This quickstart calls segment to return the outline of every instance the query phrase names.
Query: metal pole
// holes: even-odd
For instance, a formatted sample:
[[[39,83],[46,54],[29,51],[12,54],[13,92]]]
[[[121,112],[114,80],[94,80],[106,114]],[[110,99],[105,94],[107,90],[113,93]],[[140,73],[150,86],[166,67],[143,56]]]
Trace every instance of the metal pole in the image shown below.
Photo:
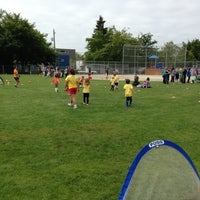
[[[53,44],[54,50],[56,48],[55,39],[55,30],[53,28]]]
[[[177,47],[175,47],[174,58],[174,66],[176,69],[176,60],[178,52]]]
[[[184,55],[185,53],[184,58],[184,67],[186,67],[187,57],[186,58],[187,54],[187,46],[185,46],[185,50]]]
[[[124,50],[125,44],[123,47],[123,51],[122,64],[122,74],[124,74]]]
[[[147,69],[147,47],[145,47],[145,69]]]
[[[134,72],[135,74],[136,62],[136,47],[135,45],[134,52]]]
[[[167,67],[168,63],[167,59],[168,59],[167,51],[167,47],[166,49],[165,52],[166,50],[165,55],[165,67]]]

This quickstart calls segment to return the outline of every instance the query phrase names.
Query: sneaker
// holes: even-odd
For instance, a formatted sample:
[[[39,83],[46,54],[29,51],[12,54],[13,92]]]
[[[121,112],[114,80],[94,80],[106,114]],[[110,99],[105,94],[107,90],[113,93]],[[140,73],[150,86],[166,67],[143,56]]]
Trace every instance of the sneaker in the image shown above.
[[[72,106],[72,104],[70,103],[68,103],[68,106]]]
[[[75,109],[77,109],[77,105],[76,104],[72,107]]]

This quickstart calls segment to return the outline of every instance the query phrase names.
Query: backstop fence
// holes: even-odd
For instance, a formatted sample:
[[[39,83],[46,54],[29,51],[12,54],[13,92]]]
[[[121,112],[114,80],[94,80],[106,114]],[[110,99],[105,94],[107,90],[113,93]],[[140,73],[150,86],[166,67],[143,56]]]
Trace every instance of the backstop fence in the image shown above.
[[[86,68],[90,70],[99,74],[105,73],[105,69],[109,69],[109,71],[119,71],[120,74],[144,74],[146,69],[161,69],[165,67],[171,68],[172,67],[176,68],[179,67],[183,68],[184,67],[188,67],[193,68],[200,67],[200,61],[188,61],[186,57],[187,53],[187,50],[185,46],[171,44],[167,46],[158,48],[159,47],[151,47],[136,45],[124,45],[123,49],[122,62],[104,61],[92,61],[85,63]]]
[[[158,67],[155,67],[155,62],[150,61],[146,63],[144,62],[146,61],[139,61],[138,59],[134,62],[124,62],[100,61],[95,61],[85,62],[83,67],[82,68],[83,70],[94,73],[101,74],[105,74],[107,68],[109,71],[109,73],[112,73],[117,71],[120,74],[145,74],[145,70],[148,69],[155,69],[157,68],[160,69],[165,66],[158,61],[157,66]],[[185,67],[189,67],[192,69],[197,68],[195,67],[200,68],[200,61],[184,61],[180,62],[177,62],[175,66],[173,62],[169,62],[168,67],[181,67],[181,68]]]

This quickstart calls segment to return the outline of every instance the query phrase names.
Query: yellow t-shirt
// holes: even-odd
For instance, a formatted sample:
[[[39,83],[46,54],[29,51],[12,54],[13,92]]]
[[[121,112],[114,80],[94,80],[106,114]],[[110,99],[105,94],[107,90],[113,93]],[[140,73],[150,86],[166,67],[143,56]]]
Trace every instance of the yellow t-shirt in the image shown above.
[[[110,84],[113,85],[115,84],[115,78],[113,76],[110,80]]]
[[[117,83],[119,82],[119,76],[117,75],[115,75],[114,78],[115,79],[114,82]]]
[[[125,84],[124,87],[125,93],[125,97],[131,97],[133,94],[133,88],[132,84]]]
[[[74,88],[78,88],[78,77],[77,79],[76,75],[68,75],[65,80],[68,84],[68,87],[69,89]]]
[[[89,85],[85,83],[83,85],[83,93],[89,93],[90,91],[90,85]]]

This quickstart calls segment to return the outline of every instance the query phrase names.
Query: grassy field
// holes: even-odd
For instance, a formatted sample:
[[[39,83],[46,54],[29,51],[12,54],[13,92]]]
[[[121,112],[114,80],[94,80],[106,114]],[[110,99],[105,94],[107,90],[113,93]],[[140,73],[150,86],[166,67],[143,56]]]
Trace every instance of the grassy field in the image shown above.
[[[91,80],[90,106],[82,106],[82,95],[81,90],[77,96],[78,109],[74,110],[67,106],[69,98],[64,90],[64,78],[59,87],[60,92],[55,94],[51,79],[36,75],[21,75],[21,88],[15,88],[13,77],[8,75],[1,75],[6,80],[11,80],[9,85],[0,85],[0,189],[0,199],[7,200],[28,200],[39,199],[48,200],[52,199],[67,200],[116,200],[129,167],[133,159],[143,146],[154,140],[161,139],[169,140],[178,144],[188,153],[199,172],[200,169],[200,119],[199,115],[200,107],[200,84],[185,84],[165,85],[160,82],[152,82],[152,89],[134,89],[134,106],[126,110],[123,86],[125,82],[120,81],[120,86],[118,91],[111,92],[108,81]]]

